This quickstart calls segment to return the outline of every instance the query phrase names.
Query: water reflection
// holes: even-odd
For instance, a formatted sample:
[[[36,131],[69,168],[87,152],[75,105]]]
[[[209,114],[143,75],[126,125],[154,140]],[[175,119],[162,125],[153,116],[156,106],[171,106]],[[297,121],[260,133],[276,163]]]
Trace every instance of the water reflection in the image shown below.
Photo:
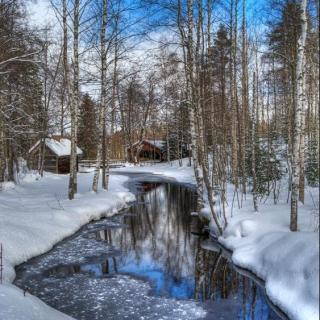
[[[116,218],[107,219],[92,223],[82,229],[72,240],[67,240],[47,254],[27,263],[18,269],[16,284],[29,290],[49,304],[79,319],[124,319],[130,310],[136,310],[129,318],[136,319],[170,319],[181,318],[187,319],[204,318],[190,299],[198,301],[207,312],[206,319],[247,319],[251,320],[280,319],[268,305],[263,291],[251,280],[239,274],[219,249],[207,249],[201,246],[202,238],[193,234],[202,234],[202,227],[197,217],[189,215],[196,209],[196,197],[192,190],[177,184],[152,182],[134,184],[137,193],[137,203]],[[143,284],[139,279],[147,280],[151,287]],[[159,308],[163,309],[163,313],[157,313]],[[162,304],[158,301],[156,297],[161,297]],[[184,313],[185,308],[189,308],[188,314]],[[177,300],[165,298],[183,299]]]
[[[100,263],[101,264],[96,263],[76,265],[59,265],[48,270],[45,274],[46,276],[63,277],[72,275],[80,273],[86,273],[93,276],[99,277],[103,276],[107,276],[118,273],[117,262],[116,257],[109,257],[111,258],[106,258],[104,262]]]
[[[105,241],[120,249],[122,253],[117,259],[117,268],[118,272],[144,278],[152,282],[153,294],[160,296],[165,296],[179,298],[192,298],[194,289],[194,262],[195,238],[191,236],[190,230],[191,212],[195,207],[195,200],[194,193],[190,190],[178,185],[146,183],[140,186],[140,190],[149,191],[145,194],[139,194],[138,205],[132,206],[123,217],[123,223],[130,227],[126,229],[112,229],[100,230],[94,233],[96,239]]]
[[[266,300],[263,290],[251,279],[242,275],[236,271],[233,265],[228,258],[224,256],[222,250],[213,250],[203,249],[199,241],[196,255],[195,286],[195,298],[207,303],[209,309],[214,314],[220,313],[229,316],[225,319],[244,319],[257,320],[280,319],[278,315],[271,309]]]

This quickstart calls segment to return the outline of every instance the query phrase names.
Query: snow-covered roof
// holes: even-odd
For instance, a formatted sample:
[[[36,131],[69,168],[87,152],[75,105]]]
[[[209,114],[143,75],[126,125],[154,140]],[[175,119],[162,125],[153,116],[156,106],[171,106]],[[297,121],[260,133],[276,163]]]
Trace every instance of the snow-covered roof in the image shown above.
[[[160,149],[162,149],[165,145],[166,142],[163,140],[143,140],[146,141],[148,143],[153,145]]]
[[[52,138],[46,138],[45,141],[45,145],[55,154],[60,157],[63,156],[69,156],[71,152],[71,142],[69,139],[65,138],[56,139]],[[29,153],[33,151],[36,147],[37,148],[40,143],[40,139],[36,144],[29,149]],[[83,153],[81,149],[77,146],[77,155],[81,155]]]
[[[143,139],[142,142],[145,142],[150,144],[156,147],[156,148],[163,149],[165,146],[166,141],[162,140],[155,140],[147,139]],[[137,142],[133,145],[136,145],[140,142]]]

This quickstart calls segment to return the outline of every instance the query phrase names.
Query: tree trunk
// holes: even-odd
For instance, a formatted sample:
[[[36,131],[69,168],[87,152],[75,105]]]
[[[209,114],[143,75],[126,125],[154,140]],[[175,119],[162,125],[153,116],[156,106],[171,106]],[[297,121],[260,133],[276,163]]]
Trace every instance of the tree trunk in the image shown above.
[[[3,119],[1,112],[0,115],[0,192],[2,184],[5,180],[6,161],[6,158],[5,153],[6,155],[5,148],[5,139],[6,141]],[[2,104],[2,99],[0,96],[0,101]]]
[[[300,17],[301,21],[301,33],[298,41],[296,71],[296,96],[295,101],[294,124],[293,142],[292,165],[292,182],[291,205],[290,228],[291,231],[297,231],[298,225],[298,199],[299,187],[300,173],[301,169],[304,165],[304,163],[300,163],[301,142],[304,137],[304,132],[303,128],[305,112],[305,99],[306,99],[304,90],[305,74],[304,66],[305,56],[305,47],[307,31],[307,21],[306,10],[307,0],[301,0],[301,13]]]
[[[231,29],[230,34],[231,43],[232,51],[231,49],[230,76],[230,84],[231,106],[231,119],[232,153],[232,172],[233,182],[237,191],[238,188],[238,152],[237,129],[237,92],[236,88],[237,84],[237,65],[236,58],[237,48],[236,50],[237,42],[237,0],[231,0]]]
[[[258,211],[257,196],[257,188],[256,167],[256,127],[257,99],[257,85],[256,74],[254,71],[253,76],[253,81],[252,102],[252,117],[251,146],[252,150],[251,154],[252,184],[253,185],[252,190],[253,197],[254,211],[256,212]]]
[[[187,49],[186,71],[187,83],[187,96],[189,111],[190,126],[191,146],[193,162],[194,170],[197,183],[197,192],[198,196],[197,209],[199,212],[203,206],[203,193],[204,195],[203,176],[202,169],[200,164],[199,157],[198,143],[199,139],[197,130],[196,115],[197,111],[196,110],[197,107],[195,101],[194,79],[193,42],[193,6],[194,8],[193,0],[187,0],[188,22]]]
[[[303,203],[304,203],[305,180],[305,167],[304,169],[305,161],[305,143],[306,135],[305,137],[306,129],[305,131],[306,105],[306,97],[305,76],[305,71],[303,71],[303,78],[302,83],[303,87],[302,89],[303,95],[302,100],[303,98],[302,104],[303,104],[302,108],[301,119],[301,127],[299,153],[299,161],[300,165],[299,180],[299,201]],[[303,68],[305,68],[305,62],[304,60]]]
[[[64,84],[64,94],[67,96],[62,98],[63,102],[61,103],[61,121],[60,126],[61,136],[65,135],[64,134],[64,108],[63,103],[64,101],[66,107],[70,107],[70,97],[71,93],[69,75],[68,53],[68,35],[67,14],[67,0],[63,0],[63,60],[64,80],[63,78]]]
[[[102,16],[102,20],[100,33],[101,63],[101,96],[100,98],[101,102],[99,116],[99,138],[98,145],[96,167],[92,187],[93,191],[97,193],[98,187],[99,177],[101,164],[103,159],[103,164],[105,169],[105,155],[106,150],[105,146],[106,134],[106,106],[107,100],[106,93],[106,73],[107,69],[106,44],[106,37],[107,15],[107,0],[103,0]],[[107,189],[106,179],[103,177],[103,188]],[[103,173],[105,176],[105,170],[104,168]]]
[[[74,9],[73,34],[74,38],[73,49],[74,77],[73,82],[73,91],[71,109],[71,145],[70,166],[69,189],[69,198],[70,200],[74,198],[74,195],[77,191],[77,119],[79,100],[79,54],[78,50],[79,40],[79,4],[80,0],[74,0]]]
[[[246,172],[245,168],[246,150],[246,140],[247,132],[246,127],[248,119],[247,120],[248,108],[248,65],[247,42],[246,19],[246,0],[243,0],[243,9],[242,32],[242,106],[241,129],[241,135],[240,140],[241,138],[240,148],[242,149],[241,154],[241,164],[242,186],[242,192],[246,195]]]

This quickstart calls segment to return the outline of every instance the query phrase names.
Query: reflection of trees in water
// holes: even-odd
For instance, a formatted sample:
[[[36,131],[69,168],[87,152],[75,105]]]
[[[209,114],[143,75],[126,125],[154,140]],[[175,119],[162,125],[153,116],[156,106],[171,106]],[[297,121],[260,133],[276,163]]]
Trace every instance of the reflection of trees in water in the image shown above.
[[[111,269],[113,265],[113,270],[116,274],[118,272],[117,267],[117,262],[115,257],[110,257],[112,258],[107,258],[105,262],[101,265],[101,270],[103,274],[107,274],[113,271]]]
[[[100,275],[106,275],[110,273],[118,273],[117,262],[116,257],[107,257],[104,261],[100,263],[96,262],[92,264],[88,263],[72,265],[59,265],[48,270],[48,276],[66,276],[85,272],[86,273],[90,273]],[[30,277],[30,278],[32,282],[32,277]]]
[[[58,266],[53,268],[48,271],[48,275],[51,276],[56,276],[60,274],[65,276],[67,275],[71,275],[76,273],[80,273],[81,270],[80,265],[68,265],[66,266]]]
[[[120,230],[112,229],[113,243],[120,246],[122,251],[128,254],[122,257],[124,260],[129,255],[133,256],[138,263],[144,258],[149,257],[164,268],[164,272],[171,274],[178,280],[182,276],[193,276],[194,262],[194,242],[190,235],[190,213],[194,210],[196,201],[193,191],[178,185],[167,184],[157,185],[152,184],[153,190],[148,183],[146,187],[150,192],[138,196],[138,204],[133,206],[129,210],[129,215],[124,218],[124,222],[130,228]]]
[[[229,261],[223,256],[221,251],[212,251],[203,249],[200,244],[201,240],[199,239],[197,247],[196,257],[195,280],[195,299],[204,301],[208,300],[231,299],[236,296],[241,297],[242,307],[241,314],[244,319],[250,319],[254,320],[259,311],[256,310],[257,306],[258,294],[256,284],[248,278],[243,276],[236,272]]]

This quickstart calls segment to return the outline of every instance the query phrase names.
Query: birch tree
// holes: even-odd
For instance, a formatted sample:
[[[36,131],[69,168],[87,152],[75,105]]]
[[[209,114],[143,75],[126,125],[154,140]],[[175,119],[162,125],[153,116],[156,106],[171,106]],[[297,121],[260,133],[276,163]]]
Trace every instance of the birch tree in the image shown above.
[[[247,32],[246,9],[247,11],[246,4],[246,0],[243,0],[242,7],[243,8],[242,13],[242,51],[241,55],[242,73],[242,84],[241,82],[242,90],[242,94],[241,127],[241,142],[240,146],[241,150],[241,164],[242,186],[242,192],[246,195],[246,172],[245,168],[246,164],[245,165],[246,155],[246,144],[247,132],[246,128],[248,124],[247,113],[248,115],[248,49]]]
[[[182,29],[182,11],[181,4],[180,0],[178,0],[178,26],[182,35],[182,41],[183,45],[186,45],[185,51],[186,51],[185,65],[187,85],[187,94],[186,92],[189,113],[190,127],[191,145],[193,164],[196,179],[197,183],[198,205],[198,211],[203,207],[203,198],[204,188],[203,175],[201,166],[199,158],[199,151],[198,146],[199,139],[197,130],[196,117],[195,91],[194,66],[194,52],[193,33],[194,23],[193,16],[194,4],[193,0],[187,0],[187,34],[185,37],[185,33]]]
[[[294,120],[293,145],[292,164],[292,183],[291,204],[290,227],[290,231],[297,231],[298,225],[298,208],[299,186],[299,182],[301,169],[304,165],[301,158],[301,152],[305,151],[300,149],[305,148],[302,142],[304,139],[304,129],[305,105],[306,101],[305,92],[305,48],[307,32],[307,13],[306,15],[307,0],[301,0],[300,16],[301,24],[301,33],[298,42],[296,68],[296,90]]]
[[[64,72],[63,83],[64,87],[63,94],[64,95],[62,99],[61,108],[61,126],[60,130],[61,132],[61,136],[63,136],[64,116],[64,109],[63,105],[66,100],[66,106],[70,106],[71,96],[70,79],[70,75],[68,57],[68,35],[67,14],[67,0],[63,0],[63,13],[62,17],[63,35],[63,74]]]
[[[98,143],[97,158],[95,172],[93,180],[92,188],[94,192],[98,192],[98,186],[100,170],[101,165],[102,161],[102,157],[105,159],[105,155],[103,157],[103,153],[106,152],[105,135],[106,126],[107,104],[107,98],[106,77],[107,67],[106,44],[106,38],[107,16],[107,0],[102,0],[102,14],[100,34],[100,44],[101,66],[101,86],[100,93],[99,130],[99,138]],[[104,177],[103,179],[103,188],[106,189],[108,188],[107,181]],[[105,172],[103,172],[103,173],[105,177]]]
[[[257,110],[257,81],[256,72],[253,73],[253,77],[252,84],[253,82],[252,97],[252,111],[251,120],[252,124],[251,133],[251,159],[252,181],[252,189],[253,199],[254,211],[256,212],[258,211],[257,194],[257,186],[256,165],[256,122],[257,116],[256,118]]]
[[[77,126],[78,118],[79,96],[79,23],[80,19],[79,15],[80,5],[80,0],[75,0],[74,3],[73,29],[73,87],[71,109],[71,143],[70,166],[69,185],[68,192],[68,196],[70,200],[74,198],[74,194],[77,193]]]
[[[233,181],[237,194],[238,184],[238,178],[239,174],[238,169],[238,152],[237,129],[237,88],[237,28],[238,0],[231,0],[230,17],[230,37],[231,41],[232,49],[230,53],[230,93],[231,115],[231,124],[232,144],[231,142],[232,150],[232,173]]]
[[[184,59],[187,88],[186,94],[189,111],[191,144],[193,163],[196,180],[197,182],[198,206],[197,210],[200,211],[203,206],[203,198],[206,193],[212,217],[216,225],[217,235],[222,234],[222,227],[214,207],[214,192],[212,176],[212,166],[208,163],[210,162],[208,148],[208,143],[204,133],[204,113],[205,108],[203,92],[204,87],[204,74],[202,71],[204,67],[204,53],[205,40],[203,32],[204,28],[203,21],[203,5],[201,1],[197,1],[198,20],[194,23],[194,4],[193,0],[188,0],[187,5],[186,32],[183,24],[181,2],[178,0],[177,17],[177,24],[180,34],[184,52]],[[193,37],[194,29],[196,30],[196,38]]]

